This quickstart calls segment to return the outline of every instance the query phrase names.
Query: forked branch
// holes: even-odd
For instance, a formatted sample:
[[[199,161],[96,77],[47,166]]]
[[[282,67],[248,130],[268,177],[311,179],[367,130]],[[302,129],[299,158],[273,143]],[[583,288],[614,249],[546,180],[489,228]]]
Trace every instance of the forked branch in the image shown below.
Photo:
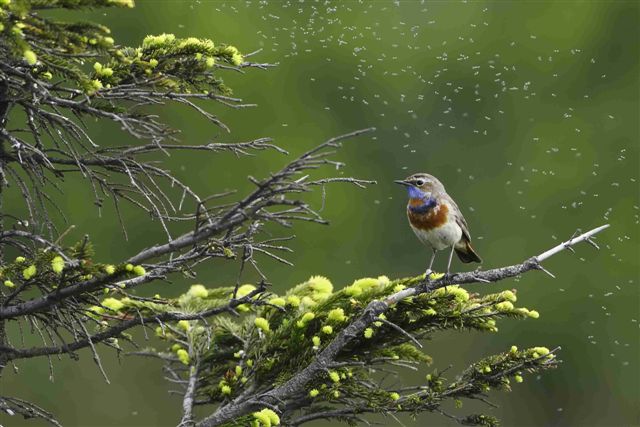
[[[274,247],[269,241],[257,242],[255,237],[265,223],[271,222],[288,227],[292,221],[307,221],[325,223],[320,214],[301,199],[299,194],[311,191],[312,187],[334,181],[306,181],[306,176],[298,176],[324,165],[337,163],[329,158],[342,141],[373,131],[374,127],[356,131],[330,139],[298,157],[278,171],[261,181],[250,178],[256,187],[250,194],[235,203],[205,208],[206,212],[193,230],[174,238],[141,251],[124,262],[134,264],[149,262],[145,266],[147,273],[143,276],[127,280],[127,288],[166,276],[170,273],[189,268],[195,263],[216,257],[225,257],[225,249],[255,251],[274,256],[271,251]],[[55,306],[59,307],[74,297],[85,296],[114,282],[114,276],[103,275],[60,287],[55,292],[13,304],[4,304],[0,309],[0,319],[15,318],[49,310]],[[340,177],[338,181],[351,183],[361,187],[376,181]],[[13,231],[11,237],[17,237]],[[34,236],[26,236],[33,240]]]
[[[282,411],[290,401],[298,399],[306,394],[306,385],[337,362],[338,357],[355,337],[361,336],[364,330],[390,308],[402,300],[454,284],[488,283],[500,281],[533,270],[541,270],[541,262],[561,251],[583,241],[591,241],[594,235],[607,228],[608,224],[579,235],[519,264],[489,270],[449,274],[433,280],[426,278],[416,286],[404,289],[389,296],[385,299],[370,302],[360,315],[338,334],[315,358],[311,363],[286,382],[249,400],[244,396],[231,401],[220,407],[213,413],[198,423],[198,427],[211,427],[221,425],[265,406],[275,410]],[[296,424],[312,420],[304,418],[296,420]],[[331,416],[346,415],[352,413],[348,411]]]

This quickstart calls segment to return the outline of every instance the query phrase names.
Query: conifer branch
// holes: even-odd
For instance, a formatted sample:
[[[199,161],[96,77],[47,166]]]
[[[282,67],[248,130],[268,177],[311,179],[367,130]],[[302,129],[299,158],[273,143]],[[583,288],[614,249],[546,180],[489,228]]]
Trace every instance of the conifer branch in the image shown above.
[[[368,326],[375,322],[378,317],[386,312],[389,308],[410,297],[414,297],[456,284],[471,283],[497,282],[532,270],[539,269],[540,262],[568,247],[591,238],[595,234],[605,229],[609,225],[604,225],[573,238],[539,255],[516,265],[483,271],[456,273],[438,278],[434,280],[424,279],[415,286],[404,289],[390,295],[384,299],[371,301],[359,316],[346,327],[304,368],[283,384],[257,395],[255,400],[245,399],[231,401],[198,423],[198,427],[212,427],[224,424],[245,415],[267,403],[274,405],[277,410],[281,411],[282,403],[308,393],[307,386],[310,382],[335,362],[340,354],[356,337],[360,337]],[[363,411],[356,409],[346,414],[356,414]]]
[[[167,312],[147,317],[136,317],[122,321],[104,330],[73,342],[51,347],[37,347],[25,349],[21,349],[5,346],[0,346],[6,361],[38,357],[47,355],[64,354],[69,354],[81,349],[89,347],[96,343],[103,342],[121,336],[123,332],[138,326],[149,327],[171,321],[176,322],[200,319],[204,319],[224,313],[232,313],[235,308],[243,304],[261,304],[262,300],[256,300],[266,289],[265,284],[260,284],[257,288],[242,297],[230,300],[227,304],[196,313]],[[119,320],[118,317],[106,315],[104,319],[113,320]]]
[[[163,277],[172,272],[178,271],[197,259],[200,261],[212,257],[225,255],[224,248],[244,247],[253,248],[271,254],[269,242],[263,244],[253,241],[261,222],[274,222],[284,225],[290,224],[291,219],[322,222],[320,215],[301,200],[287,196],[308,192],[314,183],[294,178],[296,175],[329,163],[328,156],[332,154],[327,148],[336,148],[341,141],[373,131],[373,127],[353,132],[333,138],[303,154],[269,177],[261,181],[254,181],[257,188],[240,201],[227,206],[209,208],[207,211],[209,218],[195,229],[169,241],[143,250],[126,260],[124,264],[137,264],[167,255],[174,255],[166,262],[147,264],[145,275],[119,284],[131,287]],[[14,318],[47,310],[64,302],[71,298],[100,289],[115,281],[113,276],[103,275],[71,284],[39,298],[0,307],[0,319]],[[376,183],[372,181],[348,178],[346,182],[362,185]],[[286,210],[274,211],[273,207],[286,206]],[[221,249],[211,252],[209,245],[214,245]],[[23,236],[23,233],[12,232],[11,236]],[[185,248],[191,248],[185,253],[179,252]],[[36,238],[31,234],[23,237]],[[204,246],[198,246],[204,242],[209,242]],[[244,230],[240,227],[249,223]]]

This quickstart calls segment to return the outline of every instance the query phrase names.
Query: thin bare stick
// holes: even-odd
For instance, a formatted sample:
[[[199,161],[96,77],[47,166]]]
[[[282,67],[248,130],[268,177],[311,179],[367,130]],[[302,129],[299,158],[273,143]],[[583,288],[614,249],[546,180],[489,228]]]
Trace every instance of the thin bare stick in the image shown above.
[[[196,387],[199,371],[199,365],[196,361],[190,368],[188,382],[183,398],[182,406],[183,408],[183,415],[178,427],[191,427],[195,426],[195,423],[193,415],[193,410]]]

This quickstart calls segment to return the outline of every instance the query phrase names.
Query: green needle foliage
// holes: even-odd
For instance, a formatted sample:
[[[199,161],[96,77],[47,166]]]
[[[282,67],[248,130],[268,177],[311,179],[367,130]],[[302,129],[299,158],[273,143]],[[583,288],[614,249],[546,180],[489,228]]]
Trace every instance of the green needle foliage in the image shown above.
[[[372,130],[363,130],[332,139],[299,156],[261,180],[249,177],[256,189],[243,196],[217,202],[231,191],[203,198],[147,154],[183,150],[245,154],[269,148],[287,154],[264,137],[248,142],[183,144],[152,110],[160,104],[177,103],[190,107],[214,125],[227,129],[222,120],[207,109],[210,105],[243,106],[221,79],[223,71],[250,67],[265,68],[268,64],[252,64],[233,46],[199,38],[178,38],[170,34],[146,36],[138,46],[120,46],[103,25],[85,22],[65,22],[47,17],[47,10],[134,6],[132,0],[0,0],[0,203],[16,188],[23,205],[12,204],[0,214],[0,370],[23,359],[64,354],[77,359],[77,350],[88,349],[106,378],[100,362],[101,345],[123,352],[133,327],[154,330],[161,347],[136,352],[161,359],[172,381],[184,385],[181,426],[245,426],[298,425],[317,419],[337,419],[354,425],[366,413],[381,414],[439,412],[464,424],[497,425],[493,417],[475,414],[467,416],[445,413],[442,404],[448,400],[481,399],[492,389],[508,391],[525,373],[542,371],[558,364],[554,353],[543,347],[519,350],[515,347],[473,363],[457,375],[433,370],[417,384],[390,387],[379,374],[430,365],[433,359],[422,350],[421,339],[437,340],[438,330],[473,330],[496,333],[498,320],[536,318],[538,312],[515,306],[516,293],[509,291],[486,295],[471,294],[453,283],[498,281],[540,267],[535,258],[515,266],[482,272],[391,280],[385,277],[365,278],[336,291],[329,280],[318,275],[278,296],[264,282],[233,287],[209,288],[197,283],[179,298],[139,297],[136,288],[170,276],[193,278],[196,266],[213,259],[257,267],[256,253],[287,264],[287,260],[273,252],[287,252],[286,237],[263,234],[265,224],[292,226],[298,221],[326,222],[301,195],[332,182],[348,182],[362,188],[370,182],[344,176],[309,179],[310,170],[340,164],[330,158],[343,140]],[[107,264],[97,261],[89,238],[69,247],[49,210],[65,215],[55,202],[54,192],[64,178],[84,181],[92,190],[98,209],[110,199],[118,216],[121,203],[128,203],[160,223],[166,236],[142,251]],[[93,140],[85,118],[114,122],[137,142],[113,148]],[[42,418],[57,426],[54,415],[20,398],[0,395],[0,409],[8,414]],[[23,339],[11,340],[9,331],[42,338],[42,345],[25,348]],[[173,222],[192,222],[192,230],[172,238]],[[197,422],[192,409],[200,405],[210,406],[210,415]]]
[[[238,66],[245,60],[234,46],[215,46],[212,40],[193,38],[180,39],[171,34],[145,37],[140,47],[117,46],[107,27],[89,22],[67,23],[45,18],[38,13],[43,10],[57,8],[133,7],[133,0],[89,1],[39,1],[3,0],[0,4],[0,28],[3,32],[2,49],[7,59],[18,59],[16,63],[6,65],[31,66],[27,72],[34,78],[41,78],[55,82],[64,80],[65,86],[82,88],[89,95],[94,95],[97,91],[134,83],[139,91],[145,88],[155,89],[163,87],[184,91],[229,93],[221,81],[210,72],[216,61]]]
[[[59,184],[65,176],[79,172],[92,188],[95,205],[102,207],[105,199],[113,201],[119,215],[121,202],[133,204],[160,220],[169,235],[167,221],[176,220],[175,213],[185,200],[200,204],[201,198],[167,170],[143,156],[156,152],[164,154],[174,150],[232,151],[241,154],[253,149],[277,148],[264,139],[238,144],[177,144],[176,131],[164,123],[152,108],[161,104],[176,103],[188,106],[216,126],[228,130],[227,126],[214,114],[199,104],[204,101],[213,101],[226,107],[244,106],[239,99],[231,97],[231,90],[222,82],[221,72],[246,67],[263,67],[267,65],[248,63],[234,46],[192,37],[181,39],[171,34],[149,35],[137,46],[118,45],[106,26],[87,22],[66,22],[47,17],[47,10],[107,7],[133,7],[133,1],[111,1],[1,0],[0,5],[0,131],[2,162],[0,173],[4,187],[16,186],[22,194],[30,223],[46,225],[50,239],[57,235],[50,213],[65,216],[45,187],[62,190]],[[113,122],[133,137],[149,141],[148,145],[103,146],[92,139],[86,118]],[[182,191],[184,195],[176,197],[159,186],[158,181],[165,181]],[[13,120],[20,126],[6,126]]]
[[[434,333],[444,330],[474,330],[497,333],[496,321],[506,318],[538,318],[536,311],[514,306],[516,295],[511,291],[480,296],[453,285],[401,301],[346,345],[331,365],[307,382],[305,395],[297,396],[278,417],[295,425],[303,419],[332,418],[335,410],[343,409],[336,418],[350,422],[355,421],[358,414],[370,412],[384,414],[406,412],[415,415],[424,411],[442,411],[441,406],[445,400],[478,399],[492,389],[511,391],[511,381],[521,382],[523,373],[532,373],[555,367],[558,361],[545,346],[519,350],[515,346],[503,353],[487,357],[473,364],[456,376],[449,379],[437,371],[429,373],[421,384],[395,389],[383,386],[376,369],[396,370],[430,365],[432,360],[409,336],[398,332],[398,327],[418,338],[437,342]],[[167,342],[165,350],[148,349],[144,354],[157,356],[168,363],[167,369],[173,372],[197,375],[198,386],[193,398],[200,405],[227,404],[236,398],[263,394],[295,377],[372,301],[382,299],[409,286],[419,284],[424,277],[394,280],[383,277],[361,279],[334,293],[332,283],[324,277],[315,276],[280,296],[269,292],[259,293],[249,303],[238,306],[239,316],[231,313],[217,316],[208,321],[198,320],[171,322],[156,328],[156,335]],[[126,316],[141,312],[147,315],[170,311],[188,314],[224,307],[234,295],[233,287],[209,289],[198,283],[177,299],[147,301],[129,298],[104,300],[102,306],[115,316]],[[497,425],[497,419],[475,414],[458,419],[466,424]],[[266,425],[259,415],[252,414],[227,423],[231,425]],[[244,297],[258,289],[247,283],[236,290],[236,297]]]

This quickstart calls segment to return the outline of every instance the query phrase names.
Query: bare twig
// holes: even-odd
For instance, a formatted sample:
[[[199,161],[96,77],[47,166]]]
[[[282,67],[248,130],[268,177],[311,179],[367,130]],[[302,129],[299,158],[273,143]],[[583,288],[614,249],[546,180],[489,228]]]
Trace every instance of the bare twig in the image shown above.
[[[197,362],[190,367],[187,387],[183,399],[183,417],[177,427],[191,427],[195,426],[195,423],[193,415],[193,410],[196,388],[196,384],[198,380],[199,369],[199,365]]]
[[[61,427],[61,424],[56,420],[52,414],[32,403],[18,398],[5,396],[0,396],[0,410],[10,416],[14,416],[19,415],[25,418],[40,418],[57,427]]]
[[[145,276],[130,279],[119,284],[131,287],[163,277],[172,272],[182,270],[190,262],[210,256],[226,257],[224,247],[232,246],[246,248],[250,254],[255,250],[282,262],[287,262],[269,251],[269,247],[259,243],[254,243],[254,236],[260,231],[262,222],[266,220],[279,223],[285,223],[291,219],[316,221],[320,215],[300,200],[286,197],[292,194],[308,191],[308,185],[292,180],[295,175],[323,164],[329,154],[326,150],[337,147],[342,141],[373,131],[373,127],[349,133],[333,138],[303,154],[269,177],[256,183],[256,189],[241,200],[215,212],[216,208],[211,209],[209,220],[196,229],[172,239],[166,243],[158,244],[143,250],[128,259],[126,263],[137,264],[168,255],[170,260],[149,265]],[[60,287],[56,292],[23,302],[0,307],[0,319],[12,318],[46,310],[63,303],[73,297],[100,289],[113,281],[114,277],[106,275]],[[220,248],[218,252],[210,253],[197,246],[206,242]],[[266,211],[276,206],[284,206],[288,209],[278,212]],[[350,179],[349,182],[362,184],[368,181]],[[253,259],[247,259],[251,264],[258,268]],[[187,252],[179,253],[190,248]]]

